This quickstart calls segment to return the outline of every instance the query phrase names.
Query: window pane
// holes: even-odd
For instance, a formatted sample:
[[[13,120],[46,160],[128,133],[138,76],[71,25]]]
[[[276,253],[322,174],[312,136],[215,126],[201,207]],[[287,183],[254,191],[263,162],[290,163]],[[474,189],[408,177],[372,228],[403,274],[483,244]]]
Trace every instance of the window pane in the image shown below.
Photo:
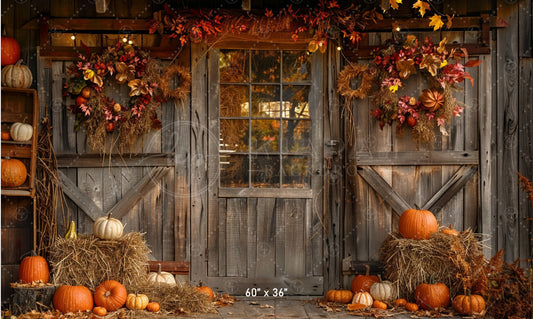
[[[283,166],[282,187],[295,188],[309,188],[311,179],[310,164],[311,163],[310,156],[283,156]]]
[[[279,144],[280,120],[252,120],[252,133],[251,142],[252,146],[251,150],[254,152],[279,152]]]
[[[219,56],[220,82],[247,82],[248,80],[249,67],[248,64],[248,51],[242,50],[221,50]]]
[[[277,85],[253,85],[252,88],[252,116],[257,117],[270,117],[279,118],[280,112],[280,87]]]
[[[304,51],[283,51],[283,82],[291,82],[306,81],[311,79],[311,56]]]
[[[252,51],[252,77],[251,82],[268,83],[274,83],[279,82],[280,76],[280,65],[281,51]]]
[[[298,118],[310,118],[309,109],[309,98],[310,86],[283,86],[283,117]]]
[[[279,188],[280,182],[279,177],[280,169],[279,156],[275,155],[270,156],[268,155],[254,155],[252,158],[252,168],[251,172],[252,178],[252,187],[262,188],[269,187]]]
[[[283,152],[311,152],[311,120],[283,120]]]
[[[247,152],[248,150],[249,131],[248,128],[248,120],[239,120],[221,119],[220,124],[220,152],[229,151]]]
[[[248,117],[249,111],[249,87],[241,85],[220,85],[220,117]]]
[[[220,154],[220,187],[249,187],[249,161],[247,155],[238,155]]]

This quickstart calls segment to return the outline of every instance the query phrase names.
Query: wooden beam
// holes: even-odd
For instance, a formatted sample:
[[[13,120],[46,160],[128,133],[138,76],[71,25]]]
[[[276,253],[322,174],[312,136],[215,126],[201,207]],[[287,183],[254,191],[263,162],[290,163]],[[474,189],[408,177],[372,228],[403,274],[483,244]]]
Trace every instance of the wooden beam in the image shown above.
[[[61,183],[61,188],[64,193],[81,209],[94,221],[99,217],[103,216],[103,210],[99,207],[81,191],[71,179],[66,176],[63,172],[59,170],[58,172],[58,176]]]
[[[236,198],[242,197],[247,198],[253,197],[256,198],[296,198],[294,199],[303,198],[313,198],[313,193],[312,189],[288,189],[280,188],[274,189],[260,188],[256,189],[252,188],[220,188],[219,191],[218,197],[225,198],[223,197]]]
[[[150,272],[158,272],[158,266],[161,265],[161,271],[181,275],[189,275],[190,263],[186,261],[152,261],[152,260],[148,262]]]
[[[413,207],[402,198],[374,169],[369,166],[358,166],[358,174],[378,193],[386,203],[390,205],[397,215],[400,216],[404,211]]]
[[[422,209],[431,211],[433,214],[438,215],[438,214],[442,208],[459,190],[463,188],[466,183],[467,183],[477,170],[477,165],[464,165],[443,185],[441,189],[430,198],[422,208]]]
[[[394,166],[405,165],[409,166],[416,165],[429,165],[433,166],[448,165],[466,165],[468,164],[479,165],[479,151],[430,151],[426,152],[416,151],[412,152],[357,152],[357,163],[362,166],[383,165],[390,165]]]
[[[124,154],[121,156],[117,154],[114,154],[110,156],[103,157],[99,154],[57,154],[58,168],[81,168],[116,167],[169,167],[174,166],[174,153],[156,153],[134,154]]]
[[[116,219],[120,219],[124,217],[137,203],[146,194],[150,192],[153,188],[157,186],[161,179],[171,170],[167,167],[163,168],[154,168],[149,174],[144,176],[127,194],[123,196],[121,200],[114,205],[106,214],[112,214]]]

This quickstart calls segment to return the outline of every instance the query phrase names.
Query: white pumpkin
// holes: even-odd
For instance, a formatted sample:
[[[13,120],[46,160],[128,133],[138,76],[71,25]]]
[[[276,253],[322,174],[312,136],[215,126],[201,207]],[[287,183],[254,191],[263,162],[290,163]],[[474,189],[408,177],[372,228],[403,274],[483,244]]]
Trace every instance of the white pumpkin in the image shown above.
[[[381,301],[391,301],[395,299],[396,299],[396,297],[395,288],[392,282],[388,281],[383,281],[375,283],[370,287],[370,293],[373,298],[373,299]]]
[[[372,306],[373,302],[373,299],[369,292],[359,292],[355,294],[352,300],[352,303],[357,303],[362,304],[368,307]]]
[[[16,88],[28,88],[32,85],[33,78],[32,74],[30,70],[27,66],[21,64],[22,59],[13,65],[9,65],[2,67],[1,74],[1,82],[2,86]]]
[[[161,283],[173,285],[177,284],[176,283],[175,276],[170,273],[161,271],[161,264],[158,264],[158,271],[156,272],[151,272],[148,274],[148,278],[149,282],[156,284]]]
[[[120,221],[116,219],[111,217],[111,213],[106,217],[101,217],[96,220],[93,225],[93,235],[101,239],[108,240],[112,240],[117,239],[121,237],[123,233],[123,225]]]
[[[33,135],[33,129],[32,125],[24,123],[17,122],[11,125],[10,132],[11,138],[15,141],[17,141],[22,142],[31,140],[31,139]]]

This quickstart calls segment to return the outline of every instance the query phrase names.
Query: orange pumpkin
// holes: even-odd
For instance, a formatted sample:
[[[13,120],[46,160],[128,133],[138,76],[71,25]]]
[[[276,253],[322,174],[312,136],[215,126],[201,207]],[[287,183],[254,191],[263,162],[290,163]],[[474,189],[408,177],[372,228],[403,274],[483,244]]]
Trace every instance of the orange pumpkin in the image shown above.
[[[352,302],[353,294],[350,290],[329,290],[326,295],[326,300],[332,302],[345,303],[349,303],[351,300]]]
[[[55,308],[63,313],[71,312],[84,311],[88,311],[93,309],[93,298],[92,294],[89,289],[83,286],[71,286],[65,285],[59,287],[56,291],[53,297],[53,304]]]
[[[450,226],[445,228],[441,230],[442,233],[448,235],[455,236],[459,235],[459,232],[451,227],[451,224]]]
[[[483,297],[479,295],[474,294],[470,295],[457,295],[454,299],[452,303],[453,309],[461,314],[468,315],[481,314],[485,309],[485,301]]]
[[[422,283],[415,288],[414,296],[417,304],[422,308],[426,310],[432,310],[440,308],[445,308],[449,306],[450,302],[450,293],[448,287],[442,283],[438,283],[432,284]]]
[[[25,164],[19,160],[15,159],[6,158],[1,160],[1,186],[6,187],[17,187],[22,185],[26,181],[27,175],[27,170]]]
[[[403,298],[399,298],[395,300],[395,305],[396,307],[405,306],[407,304],[407,300]]]
[[[211,288],[207,286],[203,286],[201,281],[199,284],[199,286],[195,287],[197,291],[204,294],[208,296],[210,301],[213,301],[214,297],[214,294]]]
[[[369,265],[365,265],[366,269],[366,274],[364,275],[359,275],[354,278],[351,285],[351,290],[354,294],[358,292],[370,292],[370,289],[373,284],[380,281],[379,277],[374,275],[369,275],[370,269]]]
[[[399,220],[399,231],[403,237],[410,239],[429,239],[431,234],[437,232],[438,226],[437,221],[435,217],[431,212],[426,210],[409,209],[403,212]]]
[[[11,137],[10,132],[1,132],[1,140],[11,140]]]
[[[92,311],[95,315],[102,316],[103,316],[107,315],[107,311],[106,308],[98,306],[96,307],[94,307]]]
[[[160,310],[160,306],[159,303],[155,302],[149,302],[146,308],[146,310],[150,311],[151,312],[158,312]]]
[[[1,64],[2,66],[15,64],[20,58],[20,46],[16,39],[11,37],[3,36],[1,38]]]
[[[39,256],[28,256],[23,259],[20,265],[19,270],[19,283],[30,284],[33,282],[40,281],[47,283],[49,279],[49,269],[48,265],[46,261],[43,257]]]
[[[97,306],[102,306],[108,311],[114,311],[120,308],[125,304],[127,297],[127,293],[126,289],[120,282],[113,280],[108,280],[103,282],[98,286],[96,288],[94,292],[94,301]]]
[[[387,304],[383,302],[376,300],[375,300],[372,307],[374,308],[383,309],[387,309]]]
[[[417,304],[413,303],[406,303],[405,308],[406,310],[414,312],[419,310],[419,308]]]

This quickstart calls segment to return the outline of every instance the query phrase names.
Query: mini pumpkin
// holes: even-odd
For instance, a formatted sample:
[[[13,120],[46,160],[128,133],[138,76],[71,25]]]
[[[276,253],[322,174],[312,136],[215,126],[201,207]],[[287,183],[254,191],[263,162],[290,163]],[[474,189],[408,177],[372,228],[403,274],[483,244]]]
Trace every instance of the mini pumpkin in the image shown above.
[[[438,283],[432,284],[423,283],[419,284],[415,290],[414,295],[416,302],[420,307],[426,310],[434,310],[440,308],[445,308],[449,306],[450,302],[450,293],[448,287],[442,283]]]
[[[482,296],[474,294],[468,295],[458,295],[453,299],[452,305],[454,310],[461,314],[467,315],[482,314],[485,309],[486,304],[484,299]]]
[[[119,282],[114,280],[108,280],[103,282],[97,286],[94,292],[94,301],[96,305],[104,307],[108,311],[114,311],[120,308],[125,304],[127,296],[127,292],[125,287]]]
[[[455,236],[459,235],[459,232],[451,227],[451,224],[450,226],[442,229],[441,232],[444,234],[448,235]]]
[[[403,298],[399,298],[395,300],[395,306],[398,307],[405,306],[407,304],[407,300]]]
[[[4,158],[6,159],[1,159],[1,186],[6,187],[17,187],[22,185],[26,181],[27,175],[27,170],[25,164],[17,159]]]
[[[146,310],[150,311],[151,312],[158,312],[160,310],[160,306],[159,303],[155,302],[149,302],[146,308]]]
[[[161,271],[161,264],[158,264],[158,271],[156,272],[150,272],[148,275],[148,281],[155,284],[161,283],[166,284],[175,285],[176,281],[174,275],[170,273]]]
[[[1,66],[11,65],[16,63],[20,58],[20,46],[16,39],[11,37],[3,36],[1,38]]]
[[[21,64],[23,60],[19,60],[15,64],[4,66],[1,71],[1,80],[2,86],[14,88],[28,88],[32,85],[33,77],[31,71],[27,66]]]
[[[354,295],[352,302],[353,303],[358,303],[363,304],[369,307],[372,306],[373,302],[373,299],[369,292],[359,292],[355,294]]]
[[[144,310],[147,306],[149,302],[149,301],[148,297],[144,294],[137,294],[129,293],[127,297],[126,303],[126,307],[131,310],[136,309],[140,310]]]
[[[418,311],[419,309],[418,305],[414,303],[406,303],[405,305],[405,309],[412,312]]]
[[[352,302],[353,294],[350,290],[329,290],[326,295],[326,300],[332,302],[345,303],[349,303],[351,300]]]
[[[199,284],[197,287],[195,287],[197,291],[208,296],[210,301],[213,301],[214,297],[214,293],[210,287],[208,286],[203,286],[201,280]]]
[[[399,220],[398,228],[402,236],[409,239],[429,239],[431,235],[436,232],[438,228],[438,224],[436,218],[429,210],[408,209],[403,212]]]
[[[106,309],[106,308],[98,306],[96,307],[94,307],[92,311],[95,315],[102,316],[108,315],[107,314],[108,311]]]
[[[44,283],[48,283],[49,277],[49,268],[47,263],[45,259],[41,256],[32,255],[24,258],[21,263],[19,269],[19,283],[30,284],[33,282],[40,281]],[[34,252],[31,253],[34,254]]]
[[[111,213],[106,217],[101,217],[96,220],[93,225],[93,235],[101,239],[108,240],[112,240],[117,239],[121,237],[123,233],[123,225],[118,219],[112,218]]]
[[[370,289],[370,293],[372,297],[376,300],[383,301],[391,301],[395,299],[396,297],[395,288],[392,282],[388,281],[382,281],[373,284]]]
[[[383,302],[378,300],[374,300],[372,307],[374,308],[383,309],[387,309],[387,304]]]
[[[92,294],[89,289],[83,286],[75,286],[63,285],[58,288],[55,292],[53,299],[53,304],[55,308],[63,313],[71,312],[84,311],[88,311],[93,309],[93,298]]]
[[[3,132],[2,130],[1,135],[1,140],[11,140],[11,137],[10,132]]]
[[[379,277],[374,275],[369,275],[370,269],[369,265],[365,265],[366,269],[366,274],[364,275],[358,275],[352,280],[351,289],[352,292],[355,293],[363,291],[364,292],[368,292],[370,291],[370,287],[375,283],[380,281]]]
[[[32,125],[26,123],[16,122],[11,125],[10,132],[11,138],[15,141],[23,142],[28,141],[30,141],[33,135],[33,129]]]

